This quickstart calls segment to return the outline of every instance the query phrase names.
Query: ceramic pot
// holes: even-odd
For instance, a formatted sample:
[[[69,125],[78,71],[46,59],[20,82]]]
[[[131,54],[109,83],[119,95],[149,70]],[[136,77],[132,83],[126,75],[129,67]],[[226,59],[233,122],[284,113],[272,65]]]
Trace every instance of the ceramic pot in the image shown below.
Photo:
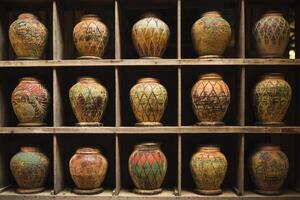
[[[44,24],[39,21],[35,15],[28,13],[24,13],[19,15],[17,20],[12,23],[9,28],[9,37],[11,45],[18,59],[41,59],[43,53],[47,42],[48,33],[47,29]]]
[[[206,195],[216,195],[222,193],[221,185],[225,177],[227,170],[227,161],[225,156],[220,152],[220,148],[216,146],[204,146],[199,148],[197,152],[192,156],[190,163],[190,167],[192,176],[197,188],[195,191],[198,193]]]
[[[284,75],[277,73],[267,74],[262,76],[260,81],[255,85],[253,92],[253,99],[254,111],[259,122],[256,123],[259,125],[284,125],[283,120],[291,101],[292,94],[292,90],[290,86],[284,79]]]
[[[20,78],[20,82],[13,92],[11,98],[13,109],[17,117],[20,122],[17,126],[42,126],[46,125],[44,122],[47,114],[50,100],[50,96],[46,88],[41,84],[39,80],[31,77]]]
[[[69,97],[73,111],[78,121],[77,125],[82,126],[98,126],[103,125],[101,122],[102,117],[107,105],[108,99],[108,93],[105,87],[100,84],[96,79],[88,77],[81,77],[77,82],[69,91]]]
[[[11,158],[10,165],[11,172],[19,187],[17,190],[18,193],[22,193],[26,194],[42,192],[45,189],[43,185],[45,181],[48,174],[49,166],[49,160],[47,156],[42,153],[39,148],[33,147],[21,147],[21,150]]]
[[[289,24],[283,17],[281,13],[274,11],[270,11],[263,15],[263,16],[255,25],[253,29],[253,34],[256,41],[257,50],[260,57],[270,58],[277,57],[282,57],[286,49],[289,42],[290,33],[290,29]]]
[[[256,188],[256,192],[266,195],[271,195],[280,194],[281,192],[280,188],[281,188],[287,176],[289,167],[289,162],[287,157],[281,150],[280,146],[268,145],[264,145],[257,148],[250,158],[249,166],[251,177],[253,181]]]
[[[83,148],[76,149],[76,153],[72,157],[69,162],[69,168],[71,176],[76,186],[76,187],[73,191],[79,194],[93,194],[102,192],[103,188],[100,187],[106,175],[108,167],[108,163],[105,157],[101,154],[99,149],[94,148],[85,147]]]
[[[217,74],[212,73],[210,74],[205,74],[200,76],[198,82],[192,87],[191,94],[193,110],[199,121],[196,125],[225,125],[222,121],[227,111],[228,107],[230,103],[230,92],[229,88],[225,82],[223,81],[221,76]]]
[[[132,180],[136,188],[133,192],[140,194],[156,194],[162,192],[161,186],[165,177],[167,169],[167,161],[165,156],[160,149],[160,145],[157,143],[141,143],[143,144],[136,145],[134,150],[130,156],[128,164],[129,166],[129,172]]]
[[[130,101],[133,112],[138,122],[134,125],[139,126],[161,126],[160,121],[163,115],[167,104],[168,96],[167,91],[164,86],[159,83],[159,80],[152,78],[143,78],[138,80],[136,85],[133,86],[130,91]]]
[[[97,15],[93,15],[89,14],[90,15],[85,15],[82,17],[80,22],[74,27],[73,34],[73,38],[75,46],[80,56],[79,58],[82,59],[98,59],[102,58],[109,39],[109,30],[107,27],[101,20]]]
[[[153,13],[145,13],[139,21],[135,23],[132,29],[132,37],[133,43],[138,53],[141,58],[158,58],[162,57],[166,49],[170,35],[170,31],[168,25],[160,19]]]
[[[226,20],[222,18],[221,13],[213,11],[211,12],[207,12],[202,15],[202,17],[195,22],[192,27],[191,34],[194,47],[200,58],[210,58],[221,57],[229,44],[231,37],[231,29],[230,25]]]

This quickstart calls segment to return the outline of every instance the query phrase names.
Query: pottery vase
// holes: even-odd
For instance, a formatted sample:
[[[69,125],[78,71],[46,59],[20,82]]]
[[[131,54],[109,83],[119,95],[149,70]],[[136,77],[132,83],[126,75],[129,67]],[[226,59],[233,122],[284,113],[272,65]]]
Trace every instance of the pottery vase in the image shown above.
[[[138,53],[141,58],[161,58],[165,51],[169,40],[170,32],[168,25],[160,19],[153,13],[145,13],[142,17],[138,22],[136,22],[132,28],[132,37],[133,43]]]
[[[222,193],[221,186],[226,174],[227,170],[227,161],[225,156],[220,152],[220,148],[216,146],[204,146],[199,148],[197,152],[192,156],[190,163],[190,167],[192,176],[197,188],[195,191],[200,194],[209,195],[216,195]]]
[[[48,174],[49,166],[49,160],[46,155],[41,152],[39,148],[33,147],[21,147],[21,150],[11,158],[10,165],[11,172],[19,187],[17,190],[18,193],[28,194],[42,192],[45,188],[44,183]]]
[[[195,125],[204,125],[208,126],[221,125],[225,125],[222,121],[227,111],[228,107],[230,103],[230,92],[229,88],[220,75],[212,73],[213,74],[205,74],[200,76],[198,81],[193,87],[191,91],[192,104],[194,112],[199,121]]]
[[[167,105],[168,97],[167,91],[164,86],[159,83],[159,80],[152,78],[142,78],[137,81],[137,84],[132,87],[130,91],[130,101],[133,112],[138,122],[134,125],[139,126],[160,126],[163,124],[160,121],[164,113],[165,109]]]
[[[202,58],[212,58],[221,57],[229,44],[231,37],[231,28],[229,23],[224,19],[222,17],[220,13],[215,11],[207,12],[202,15],[202,18],[198,19],[192,26],[191,35],[194,47],[198,55]]]
[[[275,126],[284,125],[284,122],[282,122],[289,107],[292,95],[292,90],[290,86],[284,79],[284,75],[279,73],[273,73],[267,74],[262,76],[260,81],[255,85],[253,92],[253,99],[254,111],[259,122],[256,123],[259,125],[271,125]]]
[[[99,193],[103,191],[102,184],[106,175],[108,167],[108,163],[105,157],[101,153],[99,149],[87,147],[76,149],[76,153],[72,157],[69,162],[69,168],[72,179],[77,187],[72,191],[79,194],[94,194]]]
[[[102,126],[101,120],[104,112],[106,108],[108,100],[108,93],[105,87],[100,84],[96,79],[88,77],[81,77],[78,81],[69,91],[69,97],[73,111],[78,121],[77,126]]]
[[[133,192],[140,194],[149,194],[147,195],[156,194],[162,192],[161,186],[165,177],[167,169],[167,161],[165,156],[161,150],[159,143],[141,143],[143,144],[136,145],[134,150],[130,156],[128,164],[129,166],[129,172],[132,180],[136,188]]]
[[[268,145],[264,145],[257,148],[250,158],[249,164],[250,174],[256,188],[256,192],[261,194],[268,195],[275,195],[281,193],[281,188],[287,176],[289,167],[289,162],[287,157],[284,152],[282,152],[280,146]]]
[[[80,55],[79,59],[98,59],[102,58],[109,39],[109,30],[107,26],[102,22],[100,18],[96,15],[88,14],[90,15],[85,15],[82,17],[80,22],[74,27],[73,32],[73,37],[74,43],[79,55]]]
[[[271,11],[263,15],[263,16],[255,25],[253,29],[253,34],[256,41],[257,50],[260,57],[270,58],[283,57],[285,51],[289,42],[290,30],[289,23],[283,18],[282,13]]]
[[[31,77],[20,78],[20,82],[13,92],[11,98],[13,109],[20,123],[19,122],[18,126],[42,126],[46,125],[44,122],[47,114],[50,100],[50,96],[46,88],[41,84],[39,80]]]
[[[47,42],[48,33],[47,29],[44,24],[39,21],[35,15],[28,13],[24,13],[19,15],[17,20],[12,23],[9,28],[9,37],[11,45],[18,59],[41,59],[43,53]]]

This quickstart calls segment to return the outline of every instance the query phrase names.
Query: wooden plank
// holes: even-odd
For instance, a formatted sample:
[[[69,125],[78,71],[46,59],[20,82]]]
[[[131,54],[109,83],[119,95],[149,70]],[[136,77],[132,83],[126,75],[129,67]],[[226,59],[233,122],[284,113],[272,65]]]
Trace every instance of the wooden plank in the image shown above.
[[[175,191],[175,195],[177,196],[181,196],[182,190],[182,138],[180,133],[178,136],[178,170],[177,177],[178,175],[177,180],[177,191]]]
[[[61,19],[62,15],[59,5],[58,1],[53,1],[53,41],[53,59],[56,60],[61,60],[63,57],[63,51],[64,47],[63,40],[63,32]]]
[[[115,123],[116,127],[117,127],[121,126],[122,122],[121,111],[121,99],[120,86],[120,82],[119,69],[117,66],[115,69]]]
[[[115,59],[121,59],[121,41],[120,24],[120,11],[121,13],[120,7],[119,0],[115,0]]]
[[[242,66],[239,70],[239,77],[240,85],[238,87],[239,91],[238,94],[239,92],[238,98],[239,96],[238,102],[239,104],[238,109],[238,113],[237,118],[238,116],[237,122],[238,120],[238,125],[243,126],[245,125],[245,103],[246,99],[245,95],[246,91],[246,71],[245,67]],[[232,92],[234,92],[233,90]]]
[[[245,135],[243,134],[239,136],[238,146],[237,153],[237,164],[236,181],[235,190],[238,195],[243,195],[244,193],[244,179],[245,173],[244,175],[245,165]]]
[[[119,195],[119,194],[121,190],[121,166],[120,149],[120,144],[119,135],[116,134],[115,137],[115,153],[116,169],[115,173],[116,182],[116,186],[114,192],[113,190],[113,195],[115,196]]]
[[[245,33],[246,29],[245,31],[245,0],[239,0],[239,12],[240,16],[239,23],[239,47],[238,51],[239,55],[239,58],[245,58],[245,47],[246,49]]]
[[[61,153],[62,153],[60,141],[59,142],[58,136],[54,135],[53,138],[53,146],[54,164],[54,194],[58,194],[60,192],[64,189],[64,172],[63,159]]]
[[[181,59],[181,6],[182,8],[181,4],[181,0],[177,0],[177,58],[180,59]]]
[[[61,90],[59,80],[58,73],[57,69],[54,68],[53,71],[53,119],[54,127],[62,126],[63,124],[63,112],[62,103]]]

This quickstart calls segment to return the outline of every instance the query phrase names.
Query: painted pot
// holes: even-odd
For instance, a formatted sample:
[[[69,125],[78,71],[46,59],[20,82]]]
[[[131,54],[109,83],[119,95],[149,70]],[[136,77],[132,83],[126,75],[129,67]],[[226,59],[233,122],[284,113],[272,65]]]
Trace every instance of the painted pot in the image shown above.
[[[198,193],[208,195],[216,195],[222,193],[222,189],[220,188],[225,177],[227,170],[227,161],[225,156],[220,152],[220,148],[216,146],[204,146],[199,148],[197,152],[192,156],[190,163],[190,167],[192,176],[197,188],[195,191]]]
[[[45,189],[43,185],[45,181],[48,174],[49,166],[49,160],[46,155],[41,152],[39,148],[33,147],[21,147],[21,150],[11,158],[10,165],[11,172],[19,187],[16,192],[27,194],[25,193],[36,193],[41,192]]]
[[[289,162],[287,157],[284,152],[282,152],[280,146],[268,145],[264,145],[257,148],[250,158],[249,166],[251,177],[256,188],[256,192],[267,195],[271,195],[280,194],[281,192],[280,188],[281,188],[287,176],[289,167]]]
[[[20,78],[20,82],[13,92],[11,98],[13,109],[20,123],[19,122],[18,126],[42,126],[46,125],[44,122],[47,114],[50,100],[50,96],[47,90],[40,82],[40,81],[35,78],[30,77]]]
[[[9,37],[11,45],[18,59],[41,59],[43,53],[46,46],[48,34],[47,28],[39,21],[35,15],[28,13],[24,13],[19,15],[17,20],[12,23],[9,28]]]
[[[217,74],[212,73],[210,74],[205,74],[200,76],[198,82],[192,87],[191,94],[193,110],[199,121],[196,125],[225,125],[222,121],[227,111],[228,107],[230,103],[230,92],[229,88],[225,82],[223,81],[221,76]]]
[[[73,111],[78,121],[77,125],[82,126],[98,126],[103,125],[101,122],[102,117],[107,105],[108,99],[108,93],[105,87],[99,83],[96,79],[88,77],[81,77],[77,82],[69,91],[69,97]]]
[[[164,113],[165,109],[167,105],[168,97],[167,91],[164,86],[159,83],[159,80],[152,78],[142,78],[137,81],[137,84],[132,87],[130,91],[130,101],[133,112],[138,122],[135,126],[161,126],[160,121]]]
[[[129,168],[129,172],[132,180],[136,188],[133,192],[140,194],[156,194],[162,192],[161,186],[165,177],[167,169],[167,161],[165,156],[161,150],[159,143],[141,143],[143,144],[136,145],[134,150],[130,156],[128,164]]]
[[[170,31],[168,25],[154,14],[152,13],[145,13],[142,17],[138,22],[136,22],[132,28],[132,37],[133,43],[140,57],[145,58],[158,58],[162,57],[166,49],[170,35]]]
[[[284,125],[283,120],[289,107],[292,96],[292,90],[290,86],[284,79],[284,75],[279,73],[273,73],[267,74],[262,76],[260,81],[255,85],[253,92],[253,99],[254,111],[259,122],[256,123],[259,125]]]
[[[210,11],[212,12],[207,12],[202,15],[202,17],[195,22],[192,27],[191,34],[194,47],[200,58],[208,58],[221,57],[229,44],[231,37],[231,28],[229,23],[224,19],[220,13],[215,11]]]
[[[79,194],[93,194],[102,192],[103,188],[101,186],[106,175],[108,167],[108,163],[105,157],[101,153],[99,149],[87,147],[76,149],[76,153],[72,157],[69,162],[69,168],[71,176],[76,186],[76,187],[73,191]]]
[[[73,32],[73,37],[74,43],[79,55],[80,55],[79,59],[98,59],[102,58],[109,39],[109,30],[107,26],[102,22],[100,18],[96,15],[88,14],[90,15],[85,15],[82,17],[80,22],[74,27]]]
[[[260,57],[270,57],[268,58],[277,57],[282,57],[286,49],[289,42],[290,33],[290,29],[289,24],[284,18],[281,13],[274,11],[270,11],[263,15],[263,16],[255,25],[253,29],[253,34],[256,41],[257,50]]]

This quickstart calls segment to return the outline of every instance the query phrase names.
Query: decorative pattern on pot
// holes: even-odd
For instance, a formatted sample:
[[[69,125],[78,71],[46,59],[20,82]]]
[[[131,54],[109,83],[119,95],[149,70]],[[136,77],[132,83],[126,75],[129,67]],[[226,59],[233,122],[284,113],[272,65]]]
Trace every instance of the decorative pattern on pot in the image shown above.
[[[9,36],[10,42],[15,53],[18,59],[40,59],[44,51],[47,42],[48,32],[46,27],[39,21],[35,15],[28,13],[24,13],[19,15],[17,20],[12,23],[9,28]]]
[[[17,117],[20,122],[17,126],[42,126],[46,125],[44,122],[47,114],[50,100],[50,96],[46,88],[41,84],[39,80],[31,77],[20,78],[20,82],[13,92],[11,98],[13,109]]]
[[[194,112],[200,122],[197,122],[196,125],[225,125],[222,121],[227,111],[228,107],[230,103],[230,92],[229,88],[225,82],[223,81],[221,76],[217,74],[212,73],[210,74],[205,74],[200,76],[198,81],[193,87],[191,91],[192,104]]]
[[[136,145],[134,150],[130,156],[129,161],[129,172],[132,180],[136,188],[133,192],[140,194],[156,194],[162,192],[161,186],[165,177],[167,169],[167,161],[165,156],[160,149],[160,145],[157,143],[141,143],[143,144]]]
[[[167,105],[168,96],[167,91],[163,85],[159,84],[159,80],[152,78],[142,78],[137,81],[137,84],[132,87],[130,91],[130,102],[135,116],[138,122],[135,126],[161,126],[160,121],[164,113],[165,109]]]
[[[88,77],[81,77],[77,82],[69,91],[69,97],[73,111],[78,121],[77,125],[82,126],[100,126],[104,125],[100,122],[107,105],[108,99],[108,93],[105,87],[100,84],[96,79]]]

